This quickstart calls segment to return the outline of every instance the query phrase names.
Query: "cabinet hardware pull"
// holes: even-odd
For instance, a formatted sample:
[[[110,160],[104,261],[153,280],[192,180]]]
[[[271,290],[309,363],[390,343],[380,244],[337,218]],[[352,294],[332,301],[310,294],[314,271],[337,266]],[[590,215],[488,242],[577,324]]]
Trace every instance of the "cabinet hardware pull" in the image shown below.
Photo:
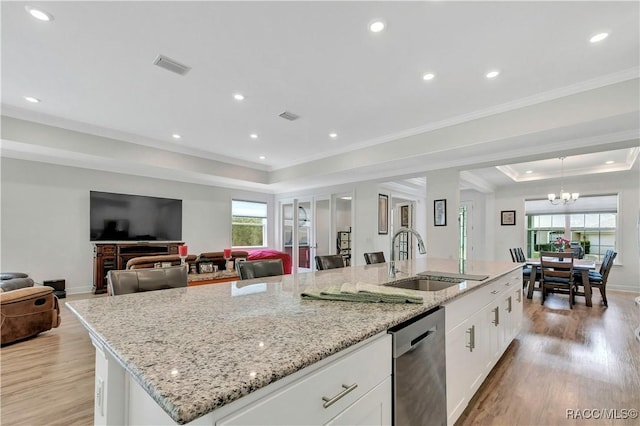
[[[520,291],[518,291],[518,298],[517,300],[519,304],[522,300],[522,292]]]
[[[353,384],[349,386],[344,384],[342,386],[343,390],[338,394],[331,398],[322,396],[322,400],[325,401],[323,404],[324,409],[329,407],[349,393],[354,390],[358,387],[357,383]]]
[[[506,286],[511,286],[511,284],[513,283],[509,282],[504,285]]]
[[[465,346],[470,349],[470,352],[473,352],[473,349],[475,349],[475,325],[473,325],[468,329],[467,329],[466,333],[469,334],[469,344]]]
[[[508,310],[507,310],[510,314],[512,311],[512,298],[510,295],[508,298]]]
[[[500,292],[498,290],[494,290],[490,292],[492,293],[490,294],[494,294],[494,295]]]
[[[495,316],[493,321],[491,322],[496,326],[500,325],[499,324],[499,308],[497,307],[493,309]]]

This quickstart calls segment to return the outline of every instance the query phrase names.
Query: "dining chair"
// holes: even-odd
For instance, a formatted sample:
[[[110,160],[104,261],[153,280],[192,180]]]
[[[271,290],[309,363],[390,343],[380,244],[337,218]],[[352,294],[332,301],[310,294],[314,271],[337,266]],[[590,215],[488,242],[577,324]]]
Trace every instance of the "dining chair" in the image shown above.
[[[111,296],[140,292],[150,291],[182,287],[187,287],[188,279],[188,272],[187,265],[176,266],[163,268],[141,269],[113,270],[108,271],[107,276],[108,291]]]
[[[573,252],[540,252],[540,259],[541,265],[540,270],[541,276],[540,280],[542,291],[542,304],[544,305],[547,293],[555,293],[568,294],[569,298],[570,308],[572,309],[575,302],[574,286],[573,263],[574,256]]]
[[[608,308],[608,302],[606,296],[606,286],[610,272],[617,254],[618,253],[612,250],[607,250],[599,271],[589,271],[588,274],[589,284],[591,288],[597,287],[600,291],[603,303]],[[582,274],[578,275],[574,273],[575,287],[584,286]]]
[[[342,255],[325,255],[323,256],[315,256],[315,261],[317,270],[323,270],[341,268],[345,267],[344,259]]]
[[[284,271],[282,259],[266,259],[262,260],[246,261],[236,262],[236,269],[241,280],[273,276],[284,275]]]
[[[540,274],[536,267],[526,267],[526,265],[523,269],[523,287],[527,286],[531,279],[531,273],[534,273],[534,281],[532,285],[534,285],[534,290],[541,290],[535,287],[535,282],[539,282]],[[522,248],[516,248],[509,249],[512,259],[513,263],[522,263],[527,262]]]
[[[384,263],[386,262],[385,257],[383,252],[370,252],[368,253],[364,253],[364,256],[366,264],[375,264]]]

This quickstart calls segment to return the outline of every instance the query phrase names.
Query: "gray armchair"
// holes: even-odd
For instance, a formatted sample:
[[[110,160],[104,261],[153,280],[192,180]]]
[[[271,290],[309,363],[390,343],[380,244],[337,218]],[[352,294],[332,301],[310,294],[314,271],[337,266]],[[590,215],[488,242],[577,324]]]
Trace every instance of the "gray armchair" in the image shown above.
[[[122,270],[112,270],[107,273],[107,281],[109,294],[113,296],[117,295],[173,288],[187,287],[187,275],[188,271],[186,265],[180,266],[162,268]]]

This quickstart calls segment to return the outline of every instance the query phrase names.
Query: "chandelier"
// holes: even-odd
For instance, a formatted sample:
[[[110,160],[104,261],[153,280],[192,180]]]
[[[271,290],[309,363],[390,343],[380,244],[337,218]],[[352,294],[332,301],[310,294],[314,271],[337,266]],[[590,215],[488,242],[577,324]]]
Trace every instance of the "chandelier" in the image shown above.
[[[564,174],[564,157],[560,157],[561,163],[561,186],[559,195],[552,193],[548,194],[548,200],[554,205],[562,204],[566,204],[574,202],[579,198],[579,193],[575,192],[574,193],[564,192],[563,186]]]

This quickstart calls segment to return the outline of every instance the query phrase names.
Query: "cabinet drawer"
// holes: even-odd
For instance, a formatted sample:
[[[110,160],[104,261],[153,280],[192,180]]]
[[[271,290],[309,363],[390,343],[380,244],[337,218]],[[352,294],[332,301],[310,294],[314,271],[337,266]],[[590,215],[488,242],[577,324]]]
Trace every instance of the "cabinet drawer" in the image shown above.
[[[514,288],[522,288],[522,273],[520,268],[516,270],[502,276],[482,287],[459,297],[445,304],[445,328],[447,333],[455,328],[467,319],[471,315],[478,311],[502,294]]]
[[[220,420],[216,425],[245,425],[324,424],[331,420],[391,375],[391,335],[385,335],[355,351],[296,381],[284,389],[263,398],[251,405]],[[323,397],[329,400],[336,399],[331,405]]]
[[[496,297],[499,292],[495,281],[471,292],[462,295],[452,301],[445,304],[445,326],[446,334],[461,324],[476,312],[483,308],[487,304]]]

